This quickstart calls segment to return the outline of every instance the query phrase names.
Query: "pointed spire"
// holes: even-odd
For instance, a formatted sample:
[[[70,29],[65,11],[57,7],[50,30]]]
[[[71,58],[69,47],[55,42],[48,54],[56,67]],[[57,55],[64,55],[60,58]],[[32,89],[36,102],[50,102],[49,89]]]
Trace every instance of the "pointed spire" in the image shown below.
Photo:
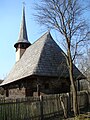
[[[21,26],[19,38],[19,40],[22,39],[24,39],[28,41],[27,31],[26,28],[25,15],[25,6],[23,6],[23,13]]]
[[[16,62],[20,60],[20,59],[23,55],[25,51],[31,44],[28,40],[27,31],[26,27],[25,14],[25,7],[23,4],[23,9],[22,20],[20,29],[19,38],[17,42],[16,42],[14,46],[16,49]]]
[[[30,42],[28,40],[27,31],[26,27],[25,14],[25,7],[23,3],[23,7],[22,20],[20,29],[19,38],[17,42],[14,46],[16,49],[18,45],[20,43],[30,44]]]

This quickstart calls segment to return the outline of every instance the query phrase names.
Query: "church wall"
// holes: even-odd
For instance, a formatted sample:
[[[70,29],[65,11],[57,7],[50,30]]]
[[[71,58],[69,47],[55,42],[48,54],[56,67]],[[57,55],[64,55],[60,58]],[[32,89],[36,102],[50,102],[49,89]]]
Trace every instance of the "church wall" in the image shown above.
[[[25,88],[24,87],[20,89],[18,88],[9,89],[9,97],[12,98],[21,98],[25,97]]]
[[[41,82],[42,80],[41,85],[41,92],[45,94],[59,94],[60,93],[69,92],[70,85],[68,81],[67,83],[67,80],[62,78],[61,79],[55,78],[41,78]]]
[[[68,92],[70,91],[70,83],[68,79],[67,80],[63,78],[59,79],[54,77],[37,77],[35,80],[35,78],[29,81],[30,80],[27,80],[27,84],[28,92],[29,94],[29,90],[30,88],[30,93],[34,96],[35,96],[39,95],[39,91],[41,96],[42,95],[46,94],[44,95],[49,94],[56,94]]]
[[[18,48],[18,50],[16,52],[16,61],[18,61],[21,57],[25,51],[25,49]]]
[[[14,86],[14,84],[12,88],[9,88],[9,97],[12,98],[17,98],[31,96],[45,95],[52,94],[58,94],[62,93],[69,92],[70,85],[68,81],[68,80],[61,78],[61,79],[49,77],[40,77],[36,78],[38,77],[31,78],[27,77],[27,78],[21,81],[22,87],[19,88],[20,82],[19,80],[19,83],[15,83],[17,84],[17,87]]]

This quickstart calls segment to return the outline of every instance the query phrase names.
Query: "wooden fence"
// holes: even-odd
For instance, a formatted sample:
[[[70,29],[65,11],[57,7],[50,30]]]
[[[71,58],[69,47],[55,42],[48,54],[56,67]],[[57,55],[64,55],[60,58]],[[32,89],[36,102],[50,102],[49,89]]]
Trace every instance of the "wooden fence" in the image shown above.
[[[70,108],[70,104],[72,108],[72,99],[71,94],[69,97],[69,94],[56,94],[58,95],[53,95],[37,97],[36,98],[34,97],[14,99],[0,99],[0,120],[44,120],[44,118],[50,117],[52,116],[59,115],[63,114],[63,110],[62,108],[61,101],[60,97],[62,96],[65,109],[68,112]],[[89,105],[90,103],[90,93],[85,92],[82,92],[78,93],[78,99],[79,107],[82,108],[83,108]]]

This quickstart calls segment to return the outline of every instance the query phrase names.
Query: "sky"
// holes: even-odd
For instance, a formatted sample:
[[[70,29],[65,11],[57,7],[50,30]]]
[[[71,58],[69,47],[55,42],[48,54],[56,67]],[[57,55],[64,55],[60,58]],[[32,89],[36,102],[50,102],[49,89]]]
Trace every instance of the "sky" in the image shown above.
[[[0,72],[0,79],[4,79],[8,74],[15,63],[16,58],[14,57],[16,57],[14,45],[17,41],[18,39],[20,28],[21,21],[22,17],[22,9],[23,3],[22,5],[23,1],[21,0],[0,0],[0,69],[1,67]],[[36,1],[32,0],[25,0],[25,5],[26,3],[25,7],[26,19],[27,31],[28,37],[30,42],[32,43],[40,37],[43,33],[40,28],[40,27],[36,22],[33,16],[33,10],[34,2]]]
[[[20,28],[21,21],[22,17],[22,12],[23,0],[0,0],[0,79],[5,79],[5,78],[8,74],[15,63],[16,57],[14,45],[17,41],[18,39]],[[26,3],[25,7],[26,19],[27,31],[28,37],[30,42],[32,43],[37,40],[40,36],[46,32],[45,28],[43,31],[42,29],[37,23],[34,18],[33,13],[35,12],[33,8],[34,7],[34,3],[38,0],[25,0],[25,5]],[[90,18],[90,14],[89,12],[86,16]],[[55,34],[54,37],[56,34],[55,32]]]

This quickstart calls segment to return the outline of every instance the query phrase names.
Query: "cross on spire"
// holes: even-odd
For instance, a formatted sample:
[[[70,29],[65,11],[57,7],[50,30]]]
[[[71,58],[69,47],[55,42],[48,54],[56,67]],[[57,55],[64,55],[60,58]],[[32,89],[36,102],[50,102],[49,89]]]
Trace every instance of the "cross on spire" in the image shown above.
[[[26,3],[25,2],[21,3],[23,4],[23,12],[25,15],[25,7]]]
[[[23,6],[24,8],[26,4],[23,0]]]

